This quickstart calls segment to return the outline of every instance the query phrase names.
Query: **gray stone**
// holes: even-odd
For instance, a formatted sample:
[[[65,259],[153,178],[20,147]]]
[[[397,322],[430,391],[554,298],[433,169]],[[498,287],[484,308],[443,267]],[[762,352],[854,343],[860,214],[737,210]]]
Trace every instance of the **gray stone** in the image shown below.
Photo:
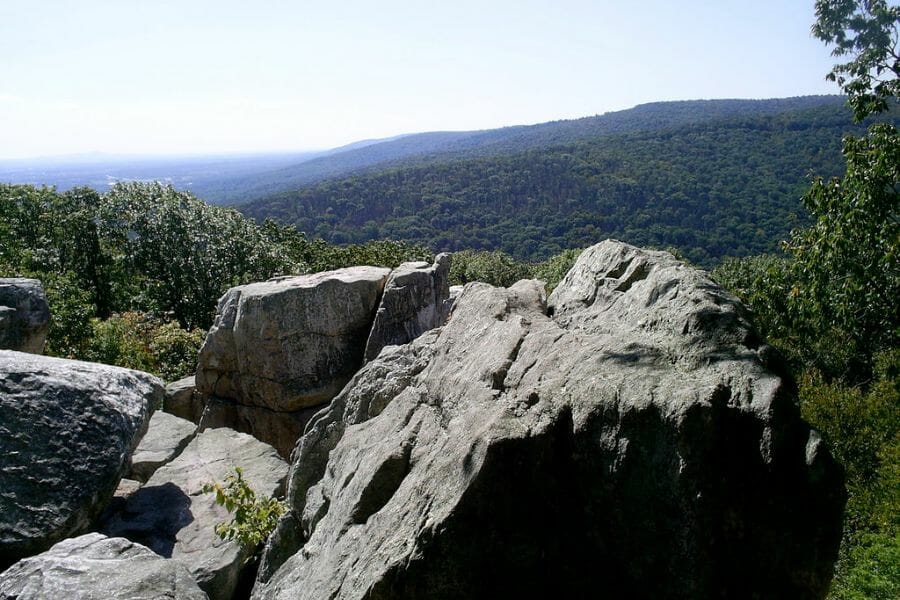
[[[121,536],[146,546],[158,554],[184,564],[204,591],[214,600],[231,598],[239,579],[243,562],[249,557],[249,551],[241,548],[237,542],[221,540],[214,532],[215,525],[231,518],[225,509],[214,502],[214,493],[202,493],[202,486],[212,482],[222,482],[234,467],[241,467],[246,480],[256,493],[269,496],[281,494],[288,466],[271,447],[248,435],[225,429],[210,429],[198,434],[177,458],[157,470],[142,488],[129,497],[121,511],[108,518],[100,530],[110,536]]]
[[[121,538],[108,538],[98,533],[90,533],[79,537],[62,541],[45,552],[18,562],[0,575],[0,600],[45,600],[50,598],[73,600],[93,600],[121,598],[131,600],[157,600],[164,598],[183,600],[206,600],[207,596],[198,586],[185,567],[174,561],[166,560],[144,547]]]
[[[198,426],[201,431],[206,429],[226,427],[243,432],[250,432],[258,439],[274,447],[281,457],[288,461],[299,437],[301,436],[307,423],[322,407],[318,406],[291,412],[281,412],[261,407],[243,405],[231,400],[212,397],[207,400],[205,410]]]
[[[404,263],[392,271],[386,285],[366,344],[365,357],[366,361],[374,359],[384,346],[405,344],[415,339],[426,331],[442,325],[446,316],[444,305],[449,296],[449,272],[451,264],[451,254],[444,253],[437,256],[433,265],[422,262]]]
[[[445,317],[445,321],[449,317],[455,304],[456,300],[459,296],[464,288],[463,284],[462,285],[450,286],[448,298],[444,302],[444,306],[443,310]]]
[[[176,458],[183,450],[194,436],[196,431],[196,425],[186,420],[158,410],[151,418],[147,432],[137,447],[133,455],[130,476],[137,481],[146,482],[158,468]]]
[[[112,497],[120,480],[128,470],[132,452],[147,429],[152,409],[162,400],[163,383],[149,374],[110,366],[0,350],[0,565],[5,566],[18,559],[44,551],[60,539],[87,531]]]
[[[0,278],[0,349],[7,349],[37,354],[42,354],[49,328],[50,314],[49,308],[41,282],[35,279],[15,278]]]
[[[204,395],[230,399],[245,405],[263,407],[282,412],[294,411],[327,402],[340,390],[362,363],[365,343],[389,270],[375,267],[354,267],[310,275],[290,277],[232,288],[220,300],[215,321],[200,351],[196,379],[197,390]]]
[[[198,424],[204,410],[204,398],[195,391],[195,376],[190,376],[170,383],[166,386],[165,397],[163,404],[163,411]]]
[[[844,492],[841,472],[816,433],[801,420],[792,383],[781,375],[772,350],[756,340],[742,305],[703,274],[662,253],[645,251],[616,242],[604,242],[587,250],[547,302],[541,282],[521,281],[508,290],[472,283],[463,290],[447,324],[404,346],[388,348],[359,372],[328,408],[315,417],[299,442],[289,478],[289,511],[268,544],[253,598],[427,598],[564,597],[703,598],[739,597],[820,598],[826,594],[840,538]]]

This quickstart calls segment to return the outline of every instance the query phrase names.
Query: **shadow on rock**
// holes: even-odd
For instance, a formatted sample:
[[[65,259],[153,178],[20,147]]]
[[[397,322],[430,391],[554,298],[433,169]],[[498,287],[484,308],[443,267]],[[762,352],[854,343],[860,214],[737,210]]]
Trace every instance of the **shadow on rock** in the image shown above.
[[[166,483],[162,485],[143,487],[128,498],[121,509],[109,517],[102,525],[100,531],[111,537],[123,537],[147,547],[159,555],[170,559],[172,555],[178,532],[195,520],[190,508],[192,500],[174,483]]]

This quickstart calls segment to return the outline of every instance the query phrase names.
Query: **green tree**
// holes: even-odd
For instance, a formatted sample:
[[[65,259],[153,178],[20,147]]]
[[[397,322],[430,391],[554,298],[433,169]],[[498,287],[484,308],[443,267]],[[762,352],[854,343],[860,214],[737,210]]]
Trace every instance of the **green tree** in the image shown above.
[[[804,204],[816,220],[811,227],[795,231],[787,246],[794,257],[793,267],[796,282],[791,292],[791,306],[795,322],[802,326],[806,339],[827,339],[837,345],[851,345],[856,360],[842,366],[847,372],[835,374],[865,379],[874,353],[897,346],[900,330],[897,301],[900,296],[900,199],[897,186],[900,181],[900,141],[895,127],[876,123],[865,138],[845,138],[844,151],[848,170],[842,179],[816,180],[804,198]]]
[[[851,359],[842,365],[831,365],[831,373],[859,382],[869,379],[874,353],[896,347],[900,326],[895,300],[900,296],[900,234],[898,188],[900,184],[900,138],[894,125],[875,122],[863,138],[845,137],[843,153],[847,164],[844,178],[817,179],[802,200],[815,221],[810,227],[794,231],[786,247],[793,255],[793,285],[789,305],[795,325],[808,340],[827,340],[833,345],[849,346]],[[888,5],[884,0],[817,0],[813,34],[834,47],[833,55],[851,57],[849,62],[836,65],[827,78],[837,81],[847,94],[858,120],[896,106],[900,71],[897,44],[900,7]]]
[[[857,120],[861,120],[869,115],[885,111],[896,102],[900,91],[900,51],[898,47],[898,22],[900,18],[900,6],[888,4],[887,0],[817,0],[815,6],[816,21],[812,29],[814,35],[827,44],[834,46],[832,53],[835,57],[849,57],[847,62],[837,64],[827,76],[829,80],[837,82],[848,95]]]

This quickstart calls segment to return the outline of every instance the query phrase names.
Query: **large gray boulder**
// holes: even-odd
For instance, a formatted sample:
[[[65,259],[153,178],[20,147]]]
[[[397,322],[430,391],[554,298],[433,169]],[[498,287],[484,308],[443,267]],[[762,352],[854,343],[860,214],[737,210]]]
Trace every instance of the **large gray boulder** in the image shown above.
[[[231,598],[240,578],[242,566],[249,554],[236,541],[223,541],[213,532],[216,524],[231,520],[231,515],[222,507],[216,504],[214,494],[201,492],[204,485],[213,482],[221,483],[234,467],[242,468],[244,477],[257,494],[270,496],[282,493],[288,466],[271,447],[248,435],[222,428],[207,430],[197,435],[177,458],[156,470],[145,485],[128,497],[120,511],[108,517],[100,529],[106,535],[126,538],[146,546],[158,554],[184,564],[210,599],[221,600]]]
[[[433,264],[429,265],[425,262],[407,262],[392,271],[386,285],[366,344],[365,357],[366,361],[374,359],[384,346],[407,344],[429,330],[441,326],[446,318],[445,303],[449,296],[449,272],[451,264],[451,254],[444,253],[437,256]]]
[[[177,562],[164,559],[148,549],[121,538],[109,538],[97,533],[90,533],[79,537],[62,541],[45,552],[18,562],[0,575],[0,600],[45,600],[53,598],[72,600],[93,600],[121,598],[131,600],[158,600],[164,598],[183,600],[206,600],[207,596],[199,587],[185,567]]]
[[[353,267],[310,275],[288,277],[231,288],[220,300],[215,321],[199,353],[196,387],[200,393],[234,400],[246,405],[263,407],[282,412],[293,411],[327,402],[339,391],[361,365],[367,337],[389,270],[375,267]]]
[[[142,482],[147,481],[158,468],[170,462],[181,453],[196,433],[196,425],[186,420],[162,411],[156,411],[151,418],[148,429],[135,451],[132,457],[131,469],[129,475],[132,479]]]
[[[298,413],[330,401],[363,363],[366,341],[390,270],[376,267],[354,267],[309,275],[288,277],[232,288],[220,299],[215,320],[199,353],[196,388],[205,405],[215,404],[200,426],[222,425],[243,431],[277,447],[287,459],[296,440],[285,437],[285,431],[255,425],[268,420],[282,420],[289,425],[304,417]],[[240,411],[246,418],[229,421],[225,418]],[[226,411],[228,401],[237,406]],[[264,410],[240,410],[240,406]]]
[[[701,273],[660,252],[645,251],[613,241],[587,249],[548,301],[539,282],[520,282],[508,290],[470,283],[458,298],[450,322],[405,346],[388,348],[361,370],[327,409],[314,418],[299,442],[289,480],[290,510],[269,542],[253,598],[377,598],[615,597],[638,598],[824,598],[840,538],[844,492],[841,472],[816,433],[800,419],[793,385],[780,374],[775,354],[756,339],[742,305]]]
[[[21,278],[0,278],[0,348],[38,354],[42,353],[49,329],[50,313],[45,293],[40,280]]]
[[[152,410],[162,399],[164,383],[151,375],[121,368],[10,351],[0,351],[0,567],[45,550],[60,539],[87,531],[112,497],[121,478],[128,472],[130,456],[147,428]]]

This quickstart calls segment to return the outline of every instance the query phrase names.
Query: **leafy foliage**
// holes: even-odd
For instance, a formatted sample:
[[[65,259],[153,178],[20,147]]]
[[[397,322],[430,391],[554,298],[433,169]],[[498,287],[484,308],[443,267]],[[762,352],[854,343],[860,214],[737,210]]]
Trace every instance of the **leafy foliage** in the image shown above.
[[[824,435],[837,459],[846,467],[849,497],[846,509],[844,538],[832,593],[833,598],[844,600],[867,598],[895,598],[900,590],[900,571],[897,560],[900,555],[900,351],[894,351],[877,356],[875,381],[868,390],[847,386],[839,382],[827,383],[814,373],[808,373],[800,380],[801,404],[804,417]]]
[[[577,249],[568,249],[541,262],[533,266],[533,277],[542,280],[546,283],[547,292],[551,293],[574,265],[583,250]]]
[[[85,350],[80,357],[87,360],[126,367],[156,374],[168,382],[193,374],[196,369],[197,354],[204,338],[204,332],[197,328],[190,330],[183,329],[176,321],[165,322],[147,313],[127,312],[111,315],[107,320],[95,319],[91,320],[92,332]]]
[[[244,548],[253,552],[267,539],[277,524],[278,519],[286,510],[284,502],[271,497],[267,498],[259,497],[243,477],[243,470],[239,467],[234,467],[234,473],[227,474],[223,485],[216,482],[203,485],[203,491],[207,493],[215,492],[215,502],[225,508],[230,513],[235,513],[231,521],[220,523],[215,526],[215,533],[225,540],[237,540]]]
[[[488,252],[484,251],[465,250],[453,253],[450,275],[450,285],[461,285],[471,282],[478,281],[501,287],[509,287],[518,280],[531,278],[532,272],[529,265],[517,261],[506,253],[499,251]]]
[[[801,414],[824,435],[837,459],[846,467],[848,495],[842,544],[830,598],[843,600],[886,599],[900,596],[900,364],[898,299],[900,290],[898,185],[900,181],[900,137],[893,124],[875,123],[864,137],[843,139],[847,168],[844,178],[816,179],[803,201],[815,221],[808,227],[792,231],[787,258],[766,256],[725,262],[713,275],[749,303],[766,335],[793,359],[800,372]],[[897,25],[900,9],[880,0],[817,0],[816,36],[836,45],[835,56],[852,55],[851,62],[837,65],[829,76],[845,89],[858,120],[896,105],[898,88]]]
[[[566,250],[539,263],[534,264],[518,261],[502,251],[486,251],[464,250],[453,254],[450,275],[450,285],[461,285],[475,281],[487,283],[495,286],[508,287],[522,279],[539,279],[545,282],[549,294],[556,287],[580,255],[581,250]]]
[[[900,335],[900,317],[897,310],[897,300],[900,296],[900,188],[900,136],[893,126],[878,123],[865,138],[845,138],[846,174],[842,179],[816,180],[803,201],[816,220],[812,226],[794,232],[788,246],[795,258],[793,265],[795,284],[791,292],[790,306],[795,321],[810,329],[804,336],[813,339],[818,336],[840,337],[852,346],[859,360],[849,362],[841,376],[852,370],[867,371],[876,352],[896,346]]]
[[[898,23],[900,19],[900,6],[888,4],[887,0],[817,0],[815,5],[816,21],[812,29],[814,35],[827,44],[835,46],[831,53],[837,57],[850,57],[849,62],[837,64],[827,76],[829,80],[836,81],[847,94],[856,117],[859,121],[869,115],[887,110],[900,96],[900,49],[898,45]]]

